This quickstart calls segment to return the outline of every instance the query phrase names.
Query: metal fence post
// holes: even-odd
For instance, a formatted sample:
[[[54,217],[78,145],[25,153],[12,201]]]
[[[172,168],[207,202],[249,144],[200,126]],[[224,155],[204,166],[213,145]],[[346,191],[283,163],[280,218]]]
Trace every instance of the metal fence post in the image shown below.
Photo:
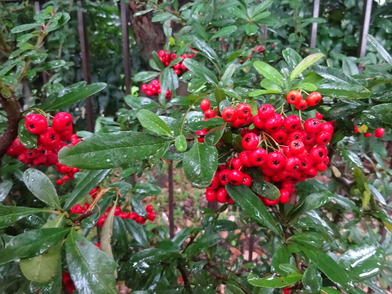
[[[313,24],[312,22],[311,33],[310,48],[315,48],[316,44],[317,34],[318,27],[318,23],[314,22]],[[313,18],[315,18],[319,17],[320,4],[320,0],[314,0],[313,7]]]
[[[124,2],[120,4],[121,16],[121,21],[122,41],[123,63],[124,68],[125,88],[125,93],[130,95],[131,91],[131,82],[130,61],[130,57],[129,50],[130,52],[129,39],[128,25],[129,19],[129,8],[128,3]]]

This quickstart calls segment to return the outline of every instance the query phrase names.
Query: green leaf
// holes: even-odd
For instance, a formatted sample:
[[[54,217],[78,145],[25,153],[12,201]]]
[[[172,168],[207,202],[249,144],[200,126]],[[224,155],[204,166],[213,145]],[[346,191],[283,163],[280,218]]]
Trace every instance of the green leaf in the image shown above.
[[[149,244],[146,233],[143,226],[130,219],[126,219],[125,218],[124,223],[128,231],[133,237],[140,247],[144,248],[148,248]]]
[[[42,172],[38,170],[33,168],[29,168],[24,172],[23,176],[23,180],[28,189],[40,200],[48,205],[57,209],[61,210],[60,202],[55,188],[53,184],[49,178]]]
[[[172,93],[179,87],[178,76],[174,71],[173,68],[167,67],[162,71],[162,72],[160,76],[161,94],[160,92],[159,98],[162,105],[166,100],[166,93],[169,89]]]
[[[323,66],[317,66],[314,71],[319,75],[324,78],[330,81],[338,83],[357,84],[359,84],[357,80],[349,76],[342,71],[342,70],[335,68]]]
[[[0,228],[5,228],[13,224],[20,219],[24,217],[39,213],[45,212],[47,213],[51,213],[52,211],[48,209],[35,208],[16,206],[9,206],[1,205],[0,203]]]
[[[368,279],[375,276],[379,274],[382,269],[385,262],[385,255],[383,249],[377,246],[373,245],[365,245],[358,247],[353,247],[346,251],[339,259],[339,264],[345,268],[350,277],[354,280],[359,281]]]
[[[325,96],[329,96],[338,98],[355,99],[363,99],[368,98],[371,96],[371,92],[366,88],[362,86],[357,84],[337,83],[327,83],[329,84],[324,84],[318,85],[318,90],[321,94]]]
[[[55,245],[42,254],[37,256],[26,259],[21,259],[19,264],[23,274],[28,280],[40,283],[48,282],[54,278],[58,270],[60,264],[61,256],[61,241]]]
[[[227,66],[227,67],[221,78],[221,83],[224,85],[229,85],[229,84],[234,73],[237,67],[238,66],[234,63],[232,63]]]
[[[286,264],[290,262],[290,259],[292,255],[287,246],[281,245],[283,244],[279,244],[273,249],[275,249],[272,256],[271,263],[271,270],[272,272],[276,272],[282,275],[284,275],[286,272],[281,269],[280,266],[282,264]]]
[[[319,293],[321,289],[322,283],[322,278],[316,266],[312,264],[308,267],[304,273],[302,280],[302,284],[303,284],[305,290],[309,293]]]
[[[101,293],[110,294],[117,294],[114,275],[117,265],[112,259],[99,249],[92,243],[76,232],[73,229],[66,240],[66,258],[69,272],[79,294]]]
[[[200,53],[207,57],[210,61],[214,62],[218,62],[219,60],[219,58],[217,54],[211,46],[209,45],[204,41],[194,36],[193,39],[193,43],[196,48],[200,51]],[[188,60],[192,60],[190,59],[185,59]]]
[[[191,149],[184,153],[183,162],[183,166],[186,177],[190,181],[192,185],[198,188],[202,188],[207,187],[210,183],[215,172],[218,166],[218,154],[217,149],[213,146],[208,145],[203,143],[195,142]]]
[[[135,82],[140,82],[144,83],[148,82],[157,77],[158,77],[159,73],[160,72],[150,71],[142,71],[133,76],[134,83]]]
[[[309,67],[315,63],[323,57],[324,57],[324,54],[320,53],[316,53],[308,56],[299,63],[290,74],[290,79],[293,80]]]
[[[75,204],[82,199],[86,197],[91,190],[99,185],[102,181],[109,173],[111,171],[109,168],[105,170],[92,170],[87,172],[85,176],[81,179],[73,190],[70,196],[64,205],[64,210],[68,210]]]
[[[371,45],[373,46],[382,57],[382,58],[390,64],[392,65],[392,58],[385,48],[372,36],[368,34],[366,36]]]
[[[195,60],[190,58],[188,58],[184,60],[183,64],[191,71],[196,75],[202,77],[207,81],[215,86],[217,86],[218,82],[219,82],[215,74],[210,70],[206,68],[206,67]]]
[[[268,64],[264,62],[260,61],[255,61],[253,64],[255,68],[263,77],[280,86],[280,87],[284,87],[284,80],[282,75],[274,68]]]
[[[212,146],[216,145],[221,138],[226,129],[225,126],[222,126],[209,130],[205,136],[205,143],[210,145]]]
[[[130,95],[128,95],[124,97],[124,100],[126,104],[136,110],[143,109],[151,109],[158,108],[160,107],[158,103],[155,101],[149,98],[143,97],[137,97]]]
[[[233,25],[232,25],[225,27],[216,32],[210,39],[211,40],[215,38],[217,38],[227,36],[232,34],[237,30],[237,26]]]
[[[142,109],[137,113],[137,117],[142,126],[147,129],[160,135],[168,136],[172,136],[170,129],[163,120],[159,118],[156,114],[148,110],[144,109]]]
[[[351,281],[347,274],[344,270],[334,259],[318,248],[311,245],[300,239],[297,239],[296,242],[305,255],[326,275],[329,279],[337,284],[342,287],[347,286]]]
[[[250,36],[254,35],[258,32],[259,28],[257,25],[258,24],[252,23],[247,23],[243,26],[245,27],[245,31],[248,36]]]
[[[299,83],[296,87],[300,89],[304,89],[302,90],[313,92],[317,90],[317,86],[314,84],[310,83],[306,83],[300,82],[302,83]]]
[[[265,181],[263,176],[258,168],[248,168],[244,170],[250,175],[251,175],[253,181],[252,182],[251,190],[258,195],[269,199],[274,200],[278,199],[280,196],[280,192],[278,188],[274,185],[270,183]]]
[[[286,48],[286,49],[282,51],[282,53],[283,57],[290,67],[295,68],[302,60],[302,58],[294,49],[290,48]]]
[[[236,223],[232,221],[228,220],[214,220],[211,225],[213,226],[215,230],[220,231],[233,231],[237,229],[238,227]]]
[[[62,148],[59,154],[59,161],[68,166],[91,169],[103,169],[117,167],[147,158],[156,155],[165,148],[169,139],[149,134],[131,131],[124,132],[102,133],[95,134],[74,146]]]
[[[106,88],[107,84],[103,83],[94,83],[87,85],[82,85],[78,87],[74,88],[68,92],[54,99],[48,99],[43,102],[39,107],[45,111],[56,110],[74,103],[91,96],[97,93]]]
[[[32,23],[30,24],[25,24],[14,27],[11,31],[11,33],[18,33],[38,28],[40,25],[37,23]]]
[[[155,195],[159,195],[161,192],[161,188],[157,185],[153,183],[147,183],[137,182],[134,187],[133,190],[135,194],[142,196]]]
[[[329,119],[332,120],[338,119],[347,116],[362,112],[363,110],[367,108],[367,106],[366,105],[362,105],[355,103],[336,103],[328,110],[325,116]]]
[[[297,205],[293,207],[291,211],[288,214],[288,215],[290,219],[294,219],[300,216],[305,213],[318,208],[324,205],[330,201],[335,195],[331,191],[325,190],[324,191],[320,191],[301,198],[301,202]]]
[[[176,151],[182,152],[186,151],[187,147],[187,142],[185,136],[182,134],[180,134],[180,135],[176,137],[175,142],[175,148],[178,150]]]
[[[272,230],[276,234],[280,236],[282,235],[282,230],[280,226],[276,222],[260,199],[247,187],[243,185],[235,186],[229,184],[225,187],[229,195],[241,209],[245,211],[249,216],[259,224],[264,226]]]
[[[25,124],[25,119],[23,119],[19,122],[18,127],[18,136],[22,144],[28,149],[36,149],[37,147],[37,135],[31,133],[26,129]]]
[[[247,279],[250,284],[257,287],[272,288],[282,288],[296,283],[302,279],[302,275],[300,273],[296,272],[292,272],[285,277],[277,277],[274,275],[269,275],[263,278],[258,278],[253,275],[255,274],[249,274]]]
[[[253,16],[252,19],[253,22],[258,22],[263,19],[269,17],[271,14],[271,12],[267,11],[263,11],[265,12],[262,12],[258,14]]]
[[[8,195],[12,188],[13,184],[13,182],[9,180],[5,180],[1,183],[0,184],[0,202],[4,201],[4,200]],[[0,218],[2,214],[0,212]]]
[[[0,265],[15,260],[22,258],[27,258],[42,254],[50,248],[59,242],[68,234],[69,230],[68,228],[43,228],[41,229],[33,230],[25,232],[10,239],[10,241],[5,245],[4,249],[0,251]]]

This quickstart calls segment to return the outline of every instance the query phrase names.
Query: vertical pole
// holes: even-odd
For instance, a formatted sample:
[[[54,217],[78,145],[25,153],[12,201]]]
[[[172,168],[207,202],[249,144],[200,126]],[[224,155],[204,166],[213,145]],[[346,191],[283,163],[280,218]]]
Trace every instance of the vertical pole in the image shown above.
[[[40,8],[41,10],[40,3],[39,1],[34,1],[34,7],[35,13],[36,15],[40,13]],[[44,85],[45,84],[48,82],[49,78],[47,72],[43,71],[41,74],[42,80]]]
[[[251,225],[249,230],[250,236],[248,240],[249,240],[249,245],[248,249],[249,249],[248,257],[248,261],[251,262],[252,262],[252,260],[254,249],[255,238],[253,234],[253,225]]]
[[[316,44],[317,33],[318,27],[318,23],[314,22],[316,23],[312,23],[311,32],[310,48],[315,48]],[[320,1],[321,0],[314,0],[313,7],[313,18],[315,18],[319,17]]]
[[[364,7],[363,18],[361,35],[360,40],[359,48],[358,57],[364,57],[366,53],[367,39],[367,37],[369,30],[371,16],[372,4],[373,0],[365,0],[364,3]]]
[[[174,199],[173,180],[173,163],[171,160],[168,169],[168,180],[169,204],[169,230],[170,238],[173,238],[174,236]]]
[[[129,39],[128,25],[129,19],[129,8],[128,3],[123,2],[120,7],[121,9],[121,22],[122,40],[123,62],[124,67],[125,85],[125,93],[130,95],[131,91],[131,82],[130,61],[130,57],[129,50],[130,52]]]
[[[89,64],[89,60],[88,41],[86,33],[85,18],[84,14],[82,10],[83,6],[82,4],[82,0],[77,1],[78,8],[77,12],[78,24],[78,28],[80,43],[81,54],[82,64],[82,72],[83,78],[89,85],[91,82]],[[86,98],[86,108],[87,130],[93,133],[94,129],[94,124],[95,120],[94,116],[93,101],[91,97]]]

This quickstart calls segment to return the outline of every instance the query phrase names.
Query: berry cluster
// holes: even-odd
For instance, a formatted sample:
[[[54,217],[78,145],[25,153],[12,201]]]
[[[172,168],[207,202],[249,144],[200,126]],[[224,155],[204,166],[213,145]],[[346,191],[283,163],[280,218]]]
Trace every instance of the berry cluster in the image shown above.
[[[33,149],[27,149],[22,143],[18,136],[7,150],[7,154],[13,157],[17,157],[23,164],[39,166],[49,166],[56,165],[57,170],[65,175],[62,179],[58,180],[56,183],[60,185],[73,178],[74,173],[78,172],[79,169],[69,167],[61,165],[58,161],[58,151],[69,143],[72,145],[76,145],[81,139],[75,134],[73,134],[72,118],[71,114],[64,112],[59,112],[54,116],[50,126],[46,117],[40,114],[30,114],[25,117],[24,126],[29,132],[37,136],[37,148]]]
[[[177,54],[175,53],[169,53],[164,50],[161,50],[158,52],[158,56],[161,62],[167,67],[173,60],[177,58]],[[184,66],[183,62],[185,59],[194,57],[196,55],[194,54],[184,54],[180,56],[182,59],[181,61],[173,66],[174,72],[178,75],[180,75],[188,70],[189,69]]]
[[[154,212],[154,209],[152,205],[147,205],[146,207],[147,217],[145,218],[141,216],[134,212],[126,212],[122,211],[121,207],[117,206],[115,207],[115,211],[114,215],[119,217],[123,219],[131,219],[136,221],[137,223],[144,224],[147,220],[154,221],[156,217],[156,212]],[[90,203],[86,203],[82,206],[78,204],[71,207],[70,212],[72,214],[82,214],[86,212],[90,206]],[[96,224],[96,226],[102,227],[106,220],[108,215],[112,208],[113,207],[109,206],[106,211],[99,219]]]
[[[301,92],[300,92],[296,90],[292,90],[286,95],[286,99],[288,103],[294,105],[297,110],[304,110],[309,106],[315,106],[321,102],[322,100],[322,95],[318,92],[313,92],[309,94],[306,98],[307,99],[303,99]]]
[[[161,88],[159,80],[155,79],[148,84],[142,84],[141,90],[149,96],[159,95],[161,92]],[[167,90],[166,93],[166,98],[169,99],[170,99],[172,95],[170,90]]]
[[[249,168],[257,169],[263,176],[265,181],[272,183],[280,189],[280,197],[276,200],[272,200],[259,196],[266,205],[284,204],[288,202],[291,194],[295,193],[295,183],[315,177],[318,171],[325,171],[329,162],[327,145],[331,140],[334,129],[332,124],[318,118],[308,118],[303,123],[298,115],[290,115],[286,117],[276,112],[272,105],[265,104],[260,107],[257,115],[252,116],[250,105],[243,103],[236,106],[236,108],[230,107],[225,108],[221,114],[224,120],[231,123],[234,128],[240,129],[242,151],[233,155],[224,165],[220,165],[206,191],[206,197],[208,201],[217,201],[223,203],[234,203],[229,197],[225,188],[227,184],[252,186],[252,177],[245,171]],[[206,118],[210,118],[207,111],[211,109],[209,103],[203,100],[200,107],[207,114]],[[253,123],[254,129],[246,128]]]

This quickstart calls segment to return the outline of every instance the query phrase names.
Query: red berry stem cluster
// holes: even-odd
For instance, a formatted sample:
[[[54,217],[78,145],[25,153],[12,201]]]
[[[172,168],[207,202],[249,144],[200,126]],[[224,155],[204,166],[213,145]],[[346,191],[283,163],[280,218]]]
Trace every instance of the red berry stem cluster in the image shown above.
[[[159,80],[155,79],[148,84],[142,84],[141,90],[149,96],[159,95],[161,92],[161,88]],[[170,90],[167,90],[166,93],[166,98],[169,99],[170,99],[172,95]]]
[[[231,123],[233,128],[240,129],[242,151],[234,154],[224,165],[220,165],[206,191],[207,201],[217,201],[223,203],[233,203],[224,187],[228,184],[252,186],[252,177],[245,172],[245,168],[254,168],[258,169],[266,181],[272,183],[280,189],[280,197],[276,200],[271,200],[265,197],[259,196],[266,205],[284,204],[288,202],[290,197],[296,190],[295,183],[315,177],[317,172],[326,170],[329,162],[327,145],[331,140],[334,130],[333,125],[316,118],[309,118],[303,122],[296,114],[285,117],[281,114],[275,112],[273,105],[265,104],[260,107],[257,115],[252,116],[251,107],[245,102],[234,107],[227,107],[221,113],[224,120]],[[203,100],[200,106],[205,114],[210,108],[209,103]],[[254,129],[247,128],[253,123]]]
[[[154,209],[152,205],[147,205],[146,207],[147,217],[143,217],[134,212],[126,212],[122,211],[121,207],[117,206],[115,207],[115,211],[114,215],[119,217],[123,219],[131,219],[137,222],[137,223],[144,224],[147,220],[154,221],[156,217],[156,212],[154,212]],[[75,205],[70,209],[70,213],[73,214],[83,214],[89,209],[90,205],[89,203],[85,203],[82,207],[80,204]],[[96,226],[102,227],[103,225],[106,221],[108,215],[112,208],[110,205],[105,212],[98,220],[96,224]]]
[[[150,82],[150,83],[146,84],[142,84],[141,89],[146,95],[150,96],[159,95],[161,92],[161,86],[159,80],[155,79]],[[171,62],[177,58],[177,54],[175,53],[169,53],[164,50],[160,50],[157,55],[161,62],[167,67]],[[184,66],[183,61],[188,58],[192,58],[196,54],[184,54],[180,56],[182,60],[178,63],[173,66],[173,67],[175,74],[180,75],[189,70]],[[166,98],[169,99],[173,96],[170,90],[166,90]]]
[[[17,157],[23,164],[39,166],[49,166],[56,165],[56,169],[64,175],[64,177],[56,182],[56,183],[60,185],[73,178],[74,174],[80,169],[65,166],[60,164],[58,161],[58,153],[64,146],[77,144],[81,139],[75,134],[73,134],[72,115],[66,112],[59,112],[54,116],[50,126],[46,117],[40,114],[30,114],[26,116],[24,124],[27,131],[37,136],[37,148],[33,149],[27,149],[21,142],[20,138],[18,136],[8,149],[7,154],[13,157]]]
[[[309,106],[315,106],[321,102],[322,100],[322,95],[318,92],[313,92],[309,94],[306,98],[307,99],[303,99],[301,92],[300,92],[296,90],[292,90],[286,95],[286,99],[288,103],[294,105],[297,110],[304,110]]]

